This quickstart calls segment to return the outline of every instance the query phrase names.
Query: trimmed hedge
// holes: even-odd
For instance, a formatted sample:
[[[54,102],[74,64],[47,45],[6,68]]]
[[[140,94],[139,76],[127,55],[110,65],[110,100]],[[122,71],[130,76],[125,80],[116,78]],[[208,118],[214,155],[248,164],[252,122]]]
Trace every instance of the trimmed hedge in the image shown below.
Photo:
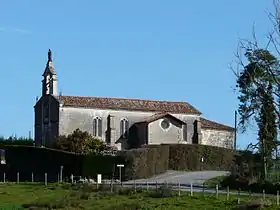
[[[179,144],[169,145],[169,169],[174,170],[185,170],[189,171],[210,170],[231,170],[236,156],[239,154],[232,150],[219,147],[209,146],[204,145],[184,144],[185,145]],[[202,163],[202,156],[204,161]]]
[[[83,160],[82,155],[50,149],[34,147],[32,146],[6,146],[1,149],[5,149],[6,165],[1,165],[0,171],[3,173],[5,172],[8,180],[16,180],[17,173],[19,172],[21,181],[31,180],[31,174],[33,171],[34,179],[39,181],[44,179],[44,174],[48,172],[48,180],[57,180],[57,176],[60,171],[61,166],[63,166],[63,174],[67,176],[71,174],[80,174],[82,164]],[[0,178],[1,180],[3,176],[1,174]]]
[[[124,163],[125,167],[122,172],[122,180],[142,179],[166,172],[168,170],[187,170],[191,171],[198,170],[230,170],[233,165],[233,162],[237,153],[231,150],[222,148],[202,145],[191,145],[175,144],[173,145],[161,145],[149,146],[142,148],[118,152],[117,156],[91,155],[83,155],[52,149],[42,148],[27,146],[8,146],[2,147],[6,152],[6,165],[0,165],[0,180],[3,179],[2,175],[5,171],[7,180],[16,180],[16,175],[19,171],[21,181],[31,180],[31,174],[33,171],[36,181],[43,181],[45,173],[48,173],[48,178],[51,182],[56,180],[61,166],[63,166],[63,176],[69,176],[72,174],[76,176],[91,177],[95,178],[97,174],[102,174],[104,179],[109,179],[113,176],[119,178],[119,171],[115,165]],[[204,164],[201,163],[201,157],[204,157]]]
[[[125,160],[125,174],[124,179],[128,180],[135,179],[143,179],[162,173],[166,172],[168,170],[199,171],[202,170],[231,170],[235,160],[238,153],[232,150],[227,149],[218,147],[202,145],[186,144],[164,144],[160,145],[150,145],[143,148],[131,150],[122,153]],[[204,160],[202,164],[201,159],[203,157]]]
[[[152,147],[144,148],[130,150],[126,151],[120,153],[125,161],[125,165],[124,178],[126,180],[137,179],[141,179],[150,177],[154,175],[166,172],[168,169],[169,151],[169,147],[167,146],[156,146]]]
[[[92,177],[96,178],[98,174],[102,174],[102,178],[105,179],[109,179],[113,176],[115,176],[115,177],[119,175],[119,170],[116,170],[117,164],[125,164],[124,159],[120,156],[111,156],[103,155],[105,156],[90,154],[92,155],[83,155],[82,168],[82,170],[81,175],[85,177]]]

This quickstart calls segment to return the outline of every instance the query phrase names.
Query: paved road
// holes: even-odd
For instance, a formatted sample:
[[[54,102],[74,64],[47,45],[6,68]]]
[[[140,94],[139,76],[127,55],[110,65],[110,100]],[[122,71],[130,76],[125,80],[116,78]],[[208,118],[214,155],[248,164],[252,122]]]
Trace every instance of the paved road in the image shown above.
[[[220,176],[228,175],[231,172],[225,171],[195,171],[191,172],[181,171],[167,171],[166,173],[162,174],[146,179],[131,180],[123,183],[126,184],[132,184],[135,182],[139,184],[148,182],[149,183],[157,183],[155,182],[162,183],[178,183],[178,182],[182,185],[190,185],[191,183],[194,185],[201,185],[204,181],[215,177]]]

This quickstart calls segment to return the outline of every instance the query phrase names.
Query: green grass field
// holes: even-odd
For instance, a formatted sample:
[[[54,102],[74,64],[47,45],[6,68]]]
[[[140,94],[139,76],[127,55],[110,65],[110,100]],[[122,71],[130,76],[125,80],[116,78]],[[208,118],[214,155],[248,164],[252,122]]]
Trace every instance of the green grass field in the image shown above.
[[[228,201],[226,201],[226,196],[220,194],[218,198],[214,195],[203,195],[195,192],[192,197],[186,193],[180,196],[176,195],[178,192],[172,192],[167,189],[160,189],[156,192],[151,190],[147,192],[140,190],[136,192],[132,189],[124,189],[111,193],[109,188],[103,187],[97,192],[96,187],[61,185],[54,185],[45,186],[41,184],[0,184],[0,209],[35,209],[39,210],[46,209],[71,209],[76,210],[80,209],[113,210],[127,210],[146,209],[161,210],[168,209],[172,210],[187,209],[192,210],[217,209],[215,210],[235,209],[237,205],[237,197],[232,195]],[[245,197],[241,197],[241,203],[253,198]],[[263,209],[278,209],[275,204]],[[277,202],[274,197],[271,202]]]

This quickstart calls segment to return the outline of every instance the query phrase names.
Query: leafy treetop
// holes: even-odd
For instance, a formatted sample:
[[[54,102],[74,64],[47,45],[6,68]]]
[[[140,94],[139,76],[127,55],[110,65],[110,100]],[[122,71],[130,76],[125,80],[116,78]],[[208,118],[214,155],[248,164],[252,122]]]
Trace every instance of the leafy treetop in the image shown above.
[[[81,131],[80,129],[76,129],[72,134],[59,136],[56,140],[54,144],[55,149],[60,149],[66,151],[78,153],[100,153],[105,150],[108,150],[108,148],[102,140],[97,139],[92,136],[87,132]]]

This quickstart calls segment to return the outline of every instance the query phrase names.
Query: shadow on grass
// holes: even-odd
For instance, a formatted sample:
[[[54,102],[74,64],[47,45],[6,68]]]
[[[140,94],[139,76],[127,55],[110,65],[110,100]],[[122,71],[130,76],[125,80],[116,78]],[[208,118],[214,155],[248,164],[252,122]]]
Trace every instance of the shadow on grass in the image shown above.
[[[77,199],[71,199],[71,198],[67,196],[62,198],[61,199],[49,201],[40,201],[24,204],[21,206],[25,209],[38,209],[36,210],[43,209],[64,209],[65,207],[69,207],[79,209],[83,208],[82,207],[81,202]]]

